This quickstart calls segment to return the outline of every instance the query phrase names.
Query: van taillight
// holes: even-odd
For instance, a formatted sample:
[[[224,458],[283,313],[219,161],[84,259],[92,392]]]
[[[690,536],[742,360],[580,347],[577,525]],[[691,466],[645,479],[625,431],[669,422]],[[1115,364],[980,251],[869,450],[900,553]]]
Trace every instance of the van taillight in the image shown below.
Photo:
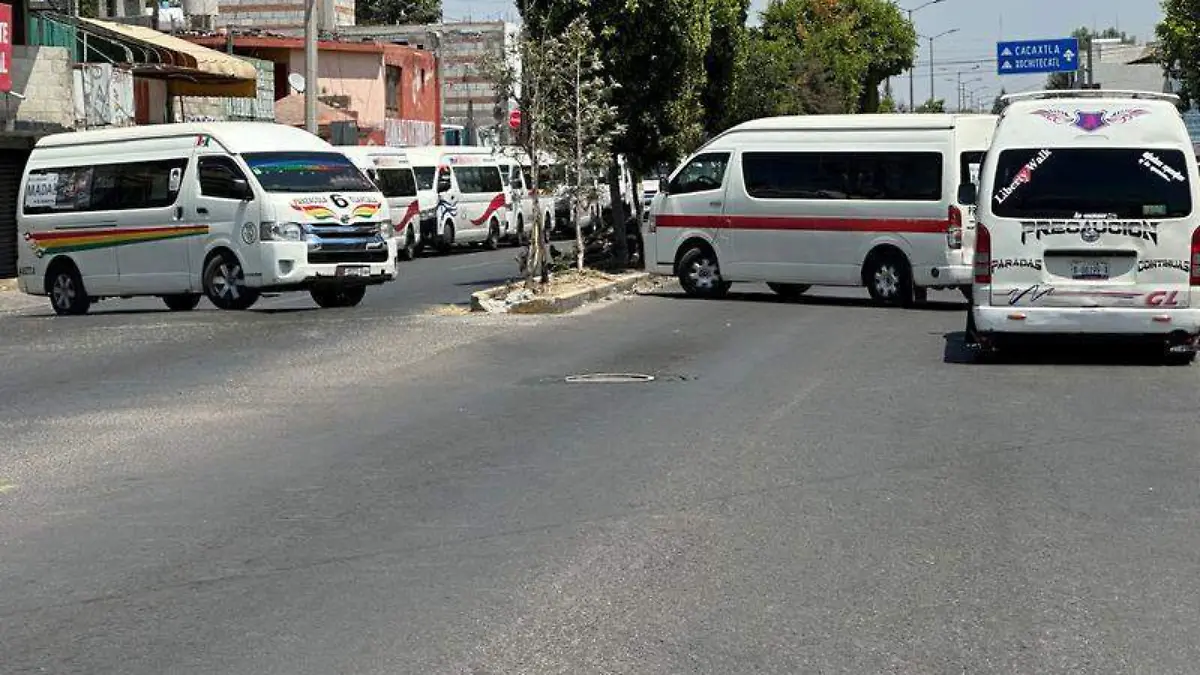
[[[963,240],[963,223],[961,210],[955,205],[950,205],[948,215],[947,244],[950,249],[957,250],[962,248]]]
[[[1197,228],[1193,233],[1191,240],[1190,251],[1190,286],[1200,286],[1200,228]]]
[[[991,284],[991,252],[990,231],[981,223],[976,224],[974,263],[974,280],[976,284]],[[1192,250],[1195,251],[1195,243]]]

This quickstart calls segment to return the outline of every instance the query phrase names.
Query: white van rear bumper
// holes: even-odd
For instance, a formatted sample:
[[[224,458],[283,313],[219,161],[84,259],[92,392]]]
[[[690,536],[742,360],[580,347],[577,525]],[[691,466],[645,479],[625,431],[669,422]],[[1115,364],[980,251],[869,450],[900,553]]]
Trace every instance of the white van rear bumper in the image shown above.
[[[1172,310],[1121,308],[1069,308],[976,306],[972,310],[976,330],[981,333],[1054,334],[1145,335],[1167,334],[1182,331],[1192,335],[1200,333],[1200,309],[1176,309]]]
[[[966,265],[944,265],[930,268],[922,268],[914,266],[914,281],[918,286],[941,287],[948,287],[971,286],[973,281],[973,267]]]

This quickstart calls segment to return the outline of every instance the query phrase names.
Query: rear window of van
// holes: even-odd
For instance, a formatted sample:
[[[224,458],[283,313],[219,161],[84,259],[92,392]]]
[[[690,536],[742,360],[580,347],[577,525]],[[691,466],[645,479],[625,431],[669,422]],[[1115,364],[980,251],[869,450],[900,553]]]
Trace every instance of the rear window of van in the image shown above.
[[[989,197],[993,214],[1007,218],[1069,218],[1087,216],[1127,219],[1168,219],[1188,216],[1192,210],[1192,195],[1185,154],[1178,150],[1122,148],[1032,148],[1003,150],[998,157],[992,193]]]

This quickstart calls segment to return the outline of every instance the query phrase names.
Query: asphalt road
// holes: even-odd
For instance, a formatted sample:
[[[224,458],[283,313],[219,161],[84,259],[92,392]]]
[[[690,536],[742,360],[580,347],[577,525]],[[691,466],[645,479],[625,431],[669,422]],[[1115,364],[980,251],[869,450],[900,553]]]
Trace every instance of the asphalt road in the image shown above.
[[[601,304],[571,317],[459,317],[423,315],[398,287],[353,310],[189,314],[123,313],[66,320],[20,315],[0,319],[0,672],[108,674],[549,673],[1186,673],[1199,661],[1200,589],[1194,368],[1162,368],[1108,353],[978,367],[959,363],[963,305],[947,293],[939,305],[912,311],[875,309],[851,293],[826,294],[788,305],[754,289],[719,302],[685,300],[672,291]],[[566,384],[567,374],[636,371],[658,377],[644,384]],[[445,276],[444,264],[486,264],[498,253],[414,265]],[[439,304],[455,296],[431,278],[412,283]]]

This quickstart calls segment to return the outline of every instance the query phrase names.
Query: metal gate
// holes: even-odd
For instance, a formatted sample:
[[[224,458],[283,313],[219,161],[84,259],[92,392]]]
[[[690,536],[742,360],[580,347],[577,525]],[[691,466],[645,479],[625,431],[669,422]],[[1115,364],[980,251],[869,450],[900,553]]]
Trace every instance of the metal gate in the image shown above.
[[[29,155],[29,151],[19,150],[0,150],[0,279],[16,277],[18,243],[16,210],[17,206],[17,196],[21,177]]]

